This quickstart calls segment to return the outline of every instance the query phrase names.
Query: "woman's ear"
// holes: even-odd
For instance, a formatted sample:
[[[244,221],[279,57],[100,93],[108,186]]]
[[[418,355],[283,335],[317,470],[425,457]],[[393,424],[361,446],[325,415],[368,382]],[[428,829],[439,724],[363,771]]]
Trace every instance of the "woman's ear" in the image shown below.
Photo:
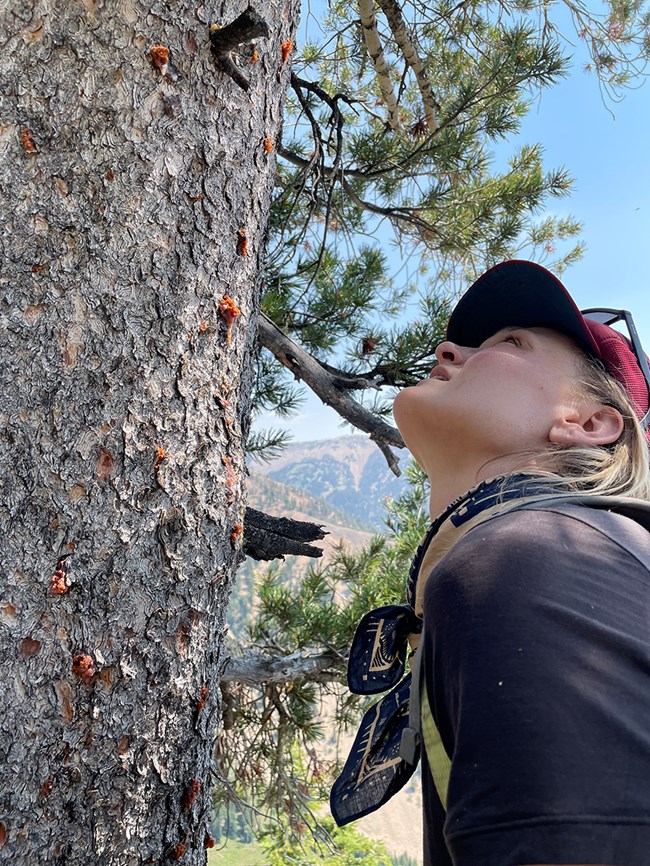
[[[555,444],[566,445],[574,445],[595,446],[611,444],[617,441],[624,429],[624,422],[622,414],[616,408],[600,404],[592,413],[589,408],[582,412],[568,413],[557,421],[549,432],[549,441]]]

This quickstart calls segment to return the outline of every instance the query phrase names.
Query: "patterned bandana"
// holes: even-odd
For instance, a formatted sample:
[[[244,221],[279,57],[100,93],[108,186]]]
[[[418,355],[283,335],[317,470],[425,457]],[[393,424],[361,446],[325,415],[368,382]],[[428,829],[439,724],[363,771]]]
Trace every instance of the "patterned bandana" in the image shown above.
[[[567,498],[567,490],[532,474],[522,473],[500,477],[484,482],[453,503],[431,525],[418,548],[409,572],[405,605],[389,605],[371,611],[363,617],[357,628],[350,651],[348,667],[348,686],[356,694],[374,694],[389,690],[387,694],[365,713],[342,772],[335,782],[330,795],[331,812],[338,825],[342,826],[379,808],[404,786],[415,770],[419,759],[419,745],[415,750],[412,763],[399,756],[402,734],[409,726],[409,696],[412,673],[405,673],[409,646],[415,651],[421,635],[424,585],[433,568],[467,531],[493,517],[535,502]]]

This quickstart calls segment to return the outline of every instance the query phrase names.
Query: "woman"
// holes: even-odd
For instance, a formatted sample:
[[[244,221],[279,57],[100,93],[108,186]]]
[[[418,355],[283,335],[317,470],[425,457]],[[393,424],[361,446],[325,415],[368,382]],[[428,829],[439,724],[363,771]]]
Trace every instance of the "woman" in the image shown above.
[[[353,690],[371,693],[396,683],[395,689],[366,715],[352,753],[332,793],[332,812],[342,824],[382,805],[411,775],[395,748],[404,727],[402,754],[407,756],[421,706],[425,863],[434,866],[524,866],[528,864],[605,864],[609,866],[650,865],[650,511],[647,427],[650,372],[629,315],[619,311],[580,313],[561,283],[539,265],[514,260],[492,268],[470,288],[454,310],[431,377],[397,395],[393,412],[407,447],[430,477],[432,526],[416,555],[409,582],[409,606],[372,611],[361,623],[351,651],[349,680]],[[400,679],[405,632],[414,647],[420,623],[424,622],[412,684]],[[626,318],[632,342],[600,321]],[[406,691],[411,695],[410,724]]]

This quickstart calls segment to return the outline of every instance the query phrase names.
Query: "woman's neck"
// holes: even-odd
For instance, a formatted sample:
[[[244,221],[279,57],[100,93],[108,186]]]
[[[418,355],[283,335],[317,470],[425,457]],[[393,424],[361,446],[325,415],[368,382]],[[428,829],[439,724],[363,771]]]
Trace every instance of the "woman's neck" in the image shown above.
[[[430,516],[433,521],[454,502],[470,490],[486,480],[512,473],[528,472],[535,475],[535,467],[521,465],[523,461],[511,455],[491,460],[479,467],[456,466],[433,469],[425,468],[430,481]]]
[[[444,478],[434,475],[429,475],[430,483],[430,506],[429,511],[431,520],[434,520],[454,502],[483,479],[477,479],[474,473],[461,476],[460,472],[452,477],[448,476]]]

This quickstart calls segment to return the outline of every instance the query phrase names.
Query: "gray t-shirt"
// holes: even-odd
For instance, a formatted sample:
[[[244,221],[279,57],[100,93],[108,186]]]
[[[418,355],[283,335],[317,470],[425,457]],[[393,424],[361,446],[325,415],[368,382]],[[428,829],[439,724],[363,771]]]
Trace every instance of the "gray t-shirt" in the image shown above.
[[[428,702],[451,765],[445,814],[426,762],[422,761],[425,828],[425,864],[432,866],[518,866],[525,864],[611,864],[615,866],[648,866],[650,859],[650,532],[627,517],[577,505],[551,505],[538,510],[517,511],[490,520],[469,531],[435,567],[427,581],[424,603],[423,663]]]

